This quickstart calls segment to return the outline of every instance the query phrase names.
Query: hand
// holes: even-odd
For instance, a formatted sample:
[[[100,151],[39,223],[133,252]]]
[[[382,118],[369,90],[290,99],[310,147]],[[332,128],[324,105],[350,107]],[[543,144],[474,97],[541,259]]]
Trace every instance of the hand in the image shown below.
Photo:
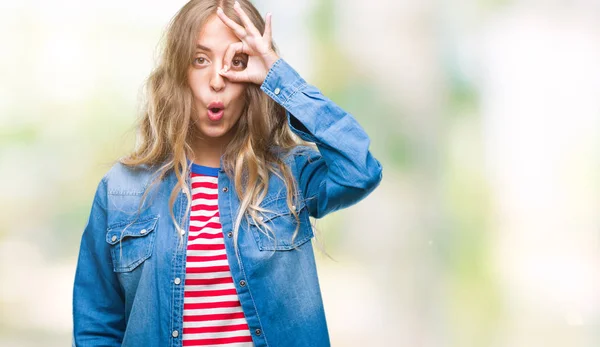
[[[224,57],[224,67],[219,74],[234,82],[249,82],[261,85],[271,67],[279,58],[272,48],[271,15],[269,12],[266,17],[265,31],[262,36],[236,0],[234,5],[234,9],[242,21],[245,26],[241,26],[226,16],[220,7],[217,10],[217,15],[234,33],[241,41],[230,45],[227,50]],[[248,55],[248,60],[246,68],[240,71],[235,71],[229,70],[229,65],[233,58],[238,53],[244,53]]]

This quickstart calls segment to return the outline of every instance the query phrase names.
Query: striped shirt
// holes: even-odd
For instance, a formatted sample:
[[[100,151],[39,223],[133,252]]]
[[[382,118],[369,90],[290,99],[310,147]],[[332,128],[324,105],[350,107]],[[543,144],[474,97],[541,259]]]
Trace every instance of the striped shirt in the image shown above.
[[[252,339],[233,281],[228,262],[218,210],[218,169],[199,165],[192,163],[191,173],[192,195],[192,203],[188,236],[185,285],[184,291],[183,330],[182,338],[183,346],[208,346],[253,347]]]

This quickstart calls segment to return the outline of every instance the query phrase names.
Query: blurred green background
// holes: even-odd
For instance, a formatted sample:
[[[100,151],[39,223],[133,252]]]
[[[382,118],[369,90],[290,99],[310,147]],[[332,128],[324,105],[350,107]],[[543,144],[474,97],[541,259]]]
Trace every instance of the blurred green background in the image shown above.
[[[333,346],[524,346],[599,346],[600,340],[600,1],[482,0],[478,1],[332,0],[288,1],[254,1],[263,14],[273,11],[273,33],[282,56],[310,82],[358,119],[371,137],[372,152],[384,165],[384,179],[379,188],[359,204],[318,221],[319,239],[332,259],[318,253],[319,273]],[[142,86],[153,66],[164,27],[185,1],[3,1],[0,9],[0,346],[61,346],[70,345],[72,284],[81,233],[86,223],[96,185],[115,160],[132,148]]]

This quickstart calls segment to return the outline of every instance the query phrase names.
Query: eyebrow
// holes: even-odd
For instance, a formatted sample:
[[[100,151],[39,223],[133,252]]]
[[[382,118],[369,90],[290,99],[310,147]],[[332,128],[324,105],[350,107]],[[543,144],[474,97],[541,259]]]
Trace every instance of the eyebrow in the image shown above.
[[[200,44],[197,44],[196,47],[197,50],[203,50],[208,52],[212,52],[213,51],[209,48]]]

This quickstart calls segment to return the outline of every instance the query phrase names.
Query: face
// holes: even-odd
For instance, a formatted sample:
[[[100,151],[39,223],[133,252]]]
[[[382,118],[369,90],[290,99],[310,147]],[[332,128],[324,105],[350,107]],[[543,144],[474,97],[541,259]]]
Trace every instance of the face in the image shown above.
[[[235,35],[217,16],[213,14],[201,29],[197,41],[196,53],[188,70],[188,82],[193,93],[197,113],[193,117],[196,131],[195,142],[199,141],[206,145],[217,144],[226,146],[233,134],[233,129],[240,117],[245,105],[243,98],[247,83],[234,83],[221,76],[218,72],[223,68],[224,64],[223,60],[228,46],[232,43],[240,41]],[[247,56],[241,54],[235,56],[229,64],[231,70],[243,70],[247,63]]]

